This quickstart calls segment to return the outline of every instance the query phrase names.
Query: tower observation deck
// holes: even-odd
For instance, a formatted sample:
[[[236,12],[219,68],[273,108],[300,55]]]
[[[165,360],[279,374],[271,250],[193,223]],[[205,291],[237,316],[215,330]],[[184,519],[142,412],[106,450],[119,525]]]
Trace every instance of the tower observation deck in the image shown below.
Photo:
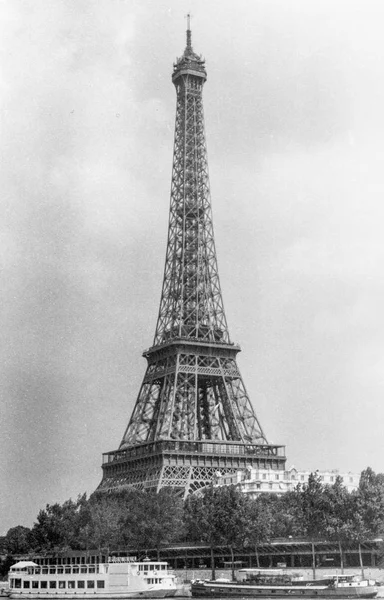
[[[247,466],[259,468],[283,469],[285,464],[285,447],[269,444],[250,401],[236,361],[240,347],[231,342],[224,310],[218,272],[212,220],[207,154],[204,123],[202,93],[207,76],[204,60],[193,51],[188,19],[187,40],[183,55],[174,63],[172,78],[177,97],[168,238],[161,299],[153,345],[142,354],[147,359],[147,369],[130,420],[118,449],[103,454],[103,477],[98,489],[103,490],[129,486],[144,489],[174,488],[184,495],[210,484],[219,471],[221,475],[233,473]]]

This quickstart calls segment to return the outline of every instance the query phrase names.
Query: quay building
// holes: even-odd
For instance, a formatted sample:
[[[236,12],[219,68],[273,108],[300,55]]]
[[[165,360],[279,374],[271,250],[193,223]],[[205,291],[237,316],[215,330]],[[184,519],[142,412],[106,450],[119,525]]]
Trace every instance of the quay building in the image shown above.
[[[231,474],[222,474],[218,471],[216,475],[216,486],[233,485],[240,491],[252,497],[256,497],[262,493],[273,493],[281,495],[289,491],[293,491],[298,484],[304,484],[308,483],[309,475],[314,472],[310,470],[299,470],[292,466],[287,470],[281,469],[279,470],[267,468],[255,468],[250,466],[243,470],[239,470]],[[317,470],[316,473],[324,484],[334,484],[338,476],[341,477],[343,484],[349,492],[357,489],[359,484],[360,477],[360,473],[344,472],[343,473],[336,469],[332,470]]]

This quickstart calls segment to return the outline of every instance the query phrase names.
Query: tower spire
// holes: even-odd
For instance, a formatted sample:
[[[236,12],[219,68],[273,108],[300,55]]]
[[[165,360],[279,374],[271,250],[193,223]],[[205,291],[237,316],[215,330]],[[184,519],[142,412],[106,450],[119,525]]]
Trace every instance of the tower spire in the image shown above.
[[[187,23],[186,42],[186,50],[192,51],[191,36],[191,30],[190,26],[191,16],[189,12],[187,15]]]
[[[281,469],[285,466],[284,447],[269,445],[254,411],[235,360],[241,348],[231,342],[224,310],[217,263],[212,217],[202,93],[207,76],[204,60],[193,52],[191,45],[190,15],[187,17],[187,46],[183,55],[174,63],[172,78],[176,91],[176,113],[168,236],[162,291],[156,328],[152,347],[144,352],[148,365],[130,420],[118,450],[104,454],[103,477],[99,489],[104,490],[124,486],[158,490],[162,487],[174,487],[184,495],[211,483],[218,468],[223,475],[247,467]]]

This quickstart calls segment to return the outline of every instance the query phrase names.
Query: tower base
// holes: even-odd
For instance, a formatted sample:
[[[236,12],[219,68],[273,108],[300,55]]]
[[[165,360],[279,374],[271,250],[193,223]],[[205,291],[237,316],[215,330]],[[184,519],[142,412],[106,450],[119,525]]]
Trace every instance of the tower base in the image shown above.
[[[103,478],[97,491],[107,491],[124,487],[133,487],[137,489],[149,489],[157,491],[164,487],[169,487],[178,491],[184,497],[210,484],[220,475],[231,474],[247,467],[262,469],[284,470],[286,459],[284,446],[249,444],[240,442],[192,441],[161,440],[103,454]]]

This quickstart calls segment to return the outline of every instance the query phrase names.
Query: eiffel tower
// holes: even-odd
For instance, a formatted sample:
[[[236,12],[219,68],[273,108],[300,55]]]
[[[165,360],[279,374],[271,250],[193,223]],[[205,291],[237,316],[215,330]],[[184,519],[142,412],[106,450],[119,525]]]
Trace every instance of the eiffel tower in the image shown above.
[[[185,51],[173,66],[172,78],[177,97],[168,239],[161,300],[153,345],[143,353],[148,365],[134,409],[118,450],[103,454],[103,476],[98,491],[129,486],[157,490],[163,487],[172,487],[184,496],[210,484],[218,474],[232,474],[247,467],[285,469],[285,447],[269,444],[254,411],[236,362],[240,347],[231,342],[224,310],[218,272],[212,220],[207,155],[204,125],[202,90],[207,77],[204,60],[192,48],[189,16]]]

